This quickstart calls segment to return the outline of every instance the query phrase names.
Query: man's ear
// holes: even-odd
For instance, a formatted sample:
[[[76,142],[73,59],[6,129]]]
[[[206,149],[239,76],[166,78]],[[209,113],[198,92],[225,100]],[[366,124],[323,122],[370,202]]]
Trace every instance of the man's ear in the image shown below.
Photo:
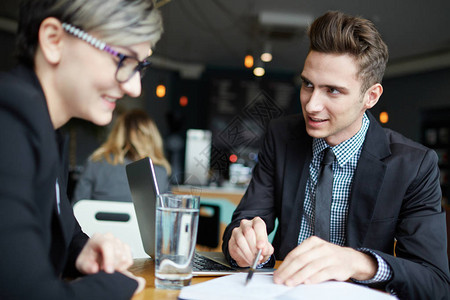
[[[58,19],[51,17],[45,19],[41,24],[39,29],[38,40],[39,47],[46,61],[47,61],[51,64],[57,64],[61,61],[62,51],[64,30],[61,23]]]
[[[381,84],[377,83],[376,83],[367,90],[366,93],[365,97],[368,98],[366,100],[365,108],[368,109],[372,108],[378,101],[383,92],[383,88]]]

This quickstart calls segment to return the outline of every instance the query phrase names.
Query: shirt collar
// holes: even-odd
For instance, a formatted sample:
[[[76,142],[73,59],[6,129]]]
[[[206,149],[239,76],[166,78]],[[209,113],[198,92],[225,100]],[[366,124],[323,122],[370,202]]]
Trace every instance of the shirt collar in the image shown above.
[[[356,154],[361,147],[364,142],[365,138],[370,122],[365,112],[362,121],[362,125],[360,130],[351,138],[331,148],[336,157],[337,162],[341,166],[345,165],[352,156]],[[313,138],[312,148],[314,157],[318,156],[325,148],[329,147],[325,140],[322,138]]]

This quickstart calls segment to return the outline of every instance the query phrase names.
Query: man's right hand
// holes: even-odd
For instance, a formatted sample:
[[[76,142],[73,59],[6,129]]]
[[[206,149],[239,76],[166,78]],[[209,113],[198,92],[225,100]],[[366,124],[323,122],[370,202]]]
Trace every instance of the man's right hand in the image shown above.
[[[250,221],[245,219],[241,220],[240,226],[233,229],[231,237],[228,243],[228,247],[230,255],[240,267],[246,267],[251,266],[259,249],[262,249],[262,253],[258,263],[262,263],[269,259],[272,254],[273,254],[274,250],[273,246],[269,242],[265,222],[260,217],[256,217]]]

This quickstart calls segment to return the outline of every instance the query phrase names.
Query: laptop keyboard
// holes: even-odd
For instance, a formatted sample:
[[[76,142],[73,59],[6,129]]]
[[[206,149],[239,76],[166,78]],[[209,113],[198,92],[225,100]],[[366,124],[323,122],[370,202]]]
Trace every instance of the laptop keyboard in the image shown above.
[[[193,267],[193,271],[232,271],[234,270],[224,265],[218,263],[212,260],[197,253],[195,253],[194,256]]]

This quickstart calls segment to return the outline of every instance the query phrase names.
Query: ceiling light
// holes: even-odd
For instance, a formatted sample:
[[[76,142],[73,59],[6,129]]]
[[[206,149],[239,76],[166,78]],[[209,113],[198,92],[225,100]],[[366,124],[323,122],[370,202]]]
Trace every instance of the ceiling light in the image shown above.
[[[272,59],[272,54],[270,53],[265,53],[267,52],[261,54],[261,60],[264,62],[270,62]]]
[[[252,55],[251,54],[247,54],[245,57],[244,62],[244,66],[247,68],[252,68],[254,64],[254,59]]]
[[[379,116],[379,119],[382,124],[386,124],[389,120],[389,116],[387,112],[386,111],[382,111]]]
[[[264,75],[265,73],[265,71],[263,63],[260,61],[259,60],[256,66],[253,71],[253,74],[258,77],[260,77]]]
[[[271,44],[269,43],[265,43],[264,49],[263,52],[260,57],[262,62],[268,62],[272,61],[273,56],[272,58]]]
[[[166,88],[164,84],[159,84],[156,88],[156,96],[159,98],[163,98],[166,94]]]
[[[188,97],[186,96],[181,96],[179,100],[179,102],[180,106],[185,107],[188,105]]]
[[[264,75],[265,73],[265,69],[262,67],[257,67],[253,70],[253,74],[258,77],[260,77]]]

